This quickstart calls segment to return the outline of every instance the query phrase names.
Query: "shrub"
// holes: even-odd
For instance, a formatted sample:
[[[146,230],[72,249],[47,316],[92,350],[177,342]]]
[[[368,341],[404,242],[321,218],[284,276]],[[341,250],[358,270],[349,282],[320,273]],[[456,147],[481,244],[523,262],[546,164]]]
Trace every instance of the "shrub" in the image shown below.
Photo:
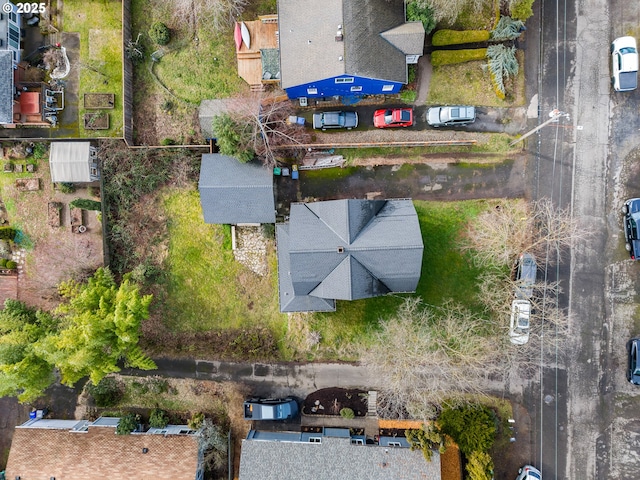
[[[75,186],[71,183],[64,182],[60,183],[57,183],[56,186],[58,190],[62,193],[66,194],[70,194],[75,192]]]
[[[163,146],[167,146],[176,145],[177,142],[174,139],[170,138],[165,138],[161,140],[161,145]]]
[[[484,42],[488,41],[490,37],[490,32],[486,30],[466,30],[462,31],[450,30],[443,29],[445,30],[439,30],[434,33],[432,40],[433,47],[434,46],[455,45],[460,44]]]
[[[14,228],[6,226],[0,226],[0,240],[14,240],[16,236],[17,232]]]
[[[169,28],[165,24],[161,22],[154,22],[148,32],[148,33],[153,42],[159,45],[165,45],[169,43],[171,37]]]
[[[91,186],[90,185],[87,189],[87,194],[92,197],[96,198],[100,198],[100,191],[99,187]]]
[[[351,419],[355,418],[355,414],[353,410],[350,408],[342,408],[339,413],[341,417],[347,419]]]
[[[535,0],[511,0],[510,5],[510,9],[511,17],[517,20],[525,21],[533,15],[532,6]]]
[[[417,97],[417,91],[413,90],[404,89],[404,90],[400,92],[400,99],[401,99],[403,103],[414,103]]]
[[[433,450],[437,448],[441,454],[446,450],[445,442],[445,438],[435,426],[431,423],[427,425],[423,424],[422,429],[414,429],[406,430],[405,433],[406,438],[410,445],[410,450],[421,450],[425,459],[431,461]]]
[[[2,268],[6,267],[7,261],[8,260],[4,258],[0,258],[0,268]]]
[[[6,263],[6,268],[9,269],[15,269],[17,268],[17,264],[15,261],[9,260]]]
[[[425,4],[419,4],[415,1],[412,1],[406,4],[406,10],[407,20],[412,21],[422,21],[426,35],[432,32],[436,25],[436,22],[432,8]]]
[[[118,424],[116,428],[116,435],[128,435],[132,432],[136,430],[140,421],[140,416],[133,413],[127,413],[121,417]]]
[[[203,413],[199,412],[192,415],[193,416],[189,419],[188,424],[189,429],[196,430],[200,429],[204,423],[205,417]]]
[[[101,202],[93,200],[87,199],[83,199],[77,198],[79,199],[74,200],[68,205],[73,208],[79,208],[89,210],[101,211]]]
[[[102,408],[107,407],[112,407],[118,404],[124,394],[122,386],[114,377],[104,377],[97,385],[89,384],[87,388],[88,393],[93,397],[97,406]]]
[[[508,16],[501,17],[496,26],[491,32],[491,39],[497,41],[512,40],[520,36],[524,25],[523,21],[515,20]]]
[[[432,52],[431,59],[432,66],[439,66],[469,62],[469,61],[482,60],[486,58],[487,54],[487,48],[482,48],[480,49],[445,50],[437,50]]]
[[[491,45],[487,50],[487,56],[489,59],[487,66],[491,73],[491,78],[494,85],[494,89],[500,98],[504,98],[506,91],[503,81],[511,75],[517,75],[519,68],[515,47],[507,47],[504,45],[500,44],[498,45]]]
[[[165,428],[169,423],[169,418],[167,412],[158,408],[154,408],[150,414],[149,423],[150,427],[155,428]]]
[[[255,153],[251,147],[251,136],[250,129],[246,128],[246,125],[242,125],[226,112],[213,118],[212,126],[217,138],[217,143],[222,154],[234,157],[242,163],[248,162],[254,158]]]
[[[495,414],[488,407],[482,406],[467,405],[462,407],[444,409],[438,419],[440,427],[440,432],[450,436],[458,445],[462,453],[466,455],[471,455],[473,451],[487,452],[492,446],[496,435]]]
[[[45,157],[47,150],[47,145],[44,143],[40,142],[35,144],[33,147],[32,155],[35,160],[39,160],[45,158]]]
[[[467,463],[466,467],[468,480],[493,480],[493,471],[494,465],[490,455],[484,452],[474,451],[467,458]]]

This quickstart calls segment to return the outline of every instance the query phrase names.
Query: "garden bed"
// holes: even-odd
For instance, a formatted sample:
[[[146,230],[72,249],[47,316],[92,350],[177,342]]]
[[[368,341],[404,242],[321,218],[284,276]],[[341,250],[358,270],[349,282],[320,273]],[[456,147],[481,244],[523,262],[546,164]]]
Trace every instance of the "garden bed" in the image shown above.
[[[115,105],[115,94],[111,93],[84,93],[84,109],[113,109]]]
[[[21,178],[15,180],[15,186],[18,191],[36,191],[40,189],[40,178]]]
[[[306,415],[330,415],[340,416],[340,410],[347,408],[352,409],[356,417],[362,417],[366,415],[368,403],[367,398],[367,391],[355,389],[331,388],[325,388],[312,393],[303,401],[302,413]]]
[[[84,117],[84,128],[92,130],[102,130],[109,129],[109,114],[101,111],[99,112],[85,113],[83,119]]]
[[[48,202],[48,224],[52,227],[59,227],[61,224],[61,213],[62,205],[58,202]]]

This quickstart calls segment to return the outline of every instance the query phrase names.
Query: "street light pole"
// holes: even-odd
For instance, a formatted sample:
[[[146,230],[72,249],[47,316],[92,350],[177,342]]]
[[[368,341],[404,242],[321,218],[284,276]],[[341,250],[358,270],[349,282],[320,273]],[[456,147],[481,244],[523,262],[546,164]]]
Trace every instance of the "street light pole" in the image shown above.
[[[544,122],[538,126],[532,129],[517,139],[511,142],[509,146],[513,146],[519,142],[525,139],[547,125],[557,120],[559,117],[564,116],[568,119],[570,118],[569,114],[562,112],[557,109],[550,112],[550,119]]]

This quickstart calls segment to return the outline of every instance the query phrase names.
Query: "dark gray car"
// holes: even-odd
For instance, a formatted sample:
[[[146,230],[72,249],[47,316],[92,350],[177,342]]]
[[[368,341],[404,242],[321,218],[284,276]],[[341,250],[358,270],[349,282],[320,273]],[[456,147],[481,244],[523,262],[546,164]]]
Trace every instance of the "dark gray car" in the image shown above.
[[[326,129],[343,128],[350,129],[358,127],[358,116],[356,112],[347,112],[338,111],[334,112],[324,112],[313,114],[313,128],[325,130]]]
[[[624,224],[625,246],[626,250],[629,252],[632,260],[637,260],[638,251],[640,250],[640,233],[638,228],[638,224],[640,221],[640,198],[633,198],[626,201],[622,207],[622,211],[624,215],[623,226]]]
[[[532,297],[533,293],[533,288],[535,284],[537,275],[537,264],[534,255],[530,253],[522,253],[519,257],[516,266],[516,273],[515,280],[516,284],[515,293],[516,298],[521,299],[528,299]]]
[[[628,363],[627,378],[631,383],[636,385],[640,385],[640,366],[638,363],[638,350],[640,346],[640,339],[636,338],[629,341],[627,346],[628,350]]]
[[[426,120],[429,125],[434,127],[449,126],[463,126],[474,122],[476,117],[475,107],[471,106],[438,106],[429,108],[426,115]]]

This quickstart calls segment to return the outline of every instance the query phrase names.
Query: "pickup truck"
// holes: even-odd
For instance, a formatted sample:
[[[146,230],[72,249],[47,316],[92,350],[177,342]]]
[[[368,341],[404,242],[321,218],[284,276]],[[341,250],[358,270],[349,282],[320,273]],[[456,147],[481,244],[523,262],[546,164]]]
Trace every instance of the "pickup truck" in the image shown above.
[[[279,399],[265,399],[253,398],[244,402],[244,420],[285,420],[293,418],[298,414],[298,405],[296,400],[291,398]]]

